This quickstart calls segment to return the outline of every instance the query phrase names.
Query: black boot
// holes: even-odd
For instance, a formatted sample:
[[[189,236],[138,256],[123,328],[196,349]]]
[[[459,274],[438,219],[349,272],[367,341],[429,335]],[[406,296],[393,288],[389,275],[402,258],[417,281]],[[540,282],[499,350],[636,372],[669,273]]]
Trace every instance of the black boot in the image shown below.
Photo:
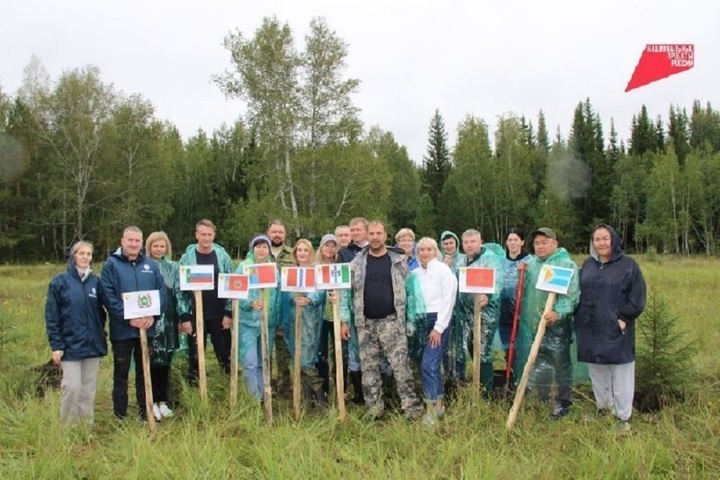
[[[322,391],[327,395],[329,395],[329,365],[326,359],[321,357],[316,363],[315,365],[319,375],[322,379]]]
[[[350,379],[352,383],[354,392],[354,396],[352,402],[357,405],[364,405],[364,398],[362,390],[362,376],[361,371],[350,371]]]

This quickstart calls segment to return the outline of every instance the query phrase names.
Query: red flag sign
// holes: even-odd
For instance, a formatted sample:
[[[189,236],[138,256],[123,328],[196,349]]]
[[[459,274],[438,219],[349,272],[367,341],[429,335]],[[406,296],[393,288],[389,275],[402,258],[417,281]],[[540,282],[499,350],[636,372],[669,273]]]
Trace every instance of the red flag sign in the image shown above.
[[[648,44],[645,48],[630,80],[624,92],[626,92],[678,73],[688,70],[694,67],[694,44]]]

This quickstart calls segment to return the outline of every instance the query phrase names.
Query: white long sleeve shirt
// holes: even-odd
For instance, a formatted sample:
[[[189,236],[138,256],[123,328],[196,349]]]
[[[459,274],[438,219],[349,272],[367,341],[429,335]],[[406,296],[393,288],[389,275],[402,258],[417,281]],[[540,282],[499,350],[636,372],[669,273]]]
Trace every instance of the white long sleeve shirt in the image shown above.
[[[425,267],[421,266],[412,272],[418,275],[425,304],[427,313],[437,313],[437,319],[433,329],[442,334],[449,325],[457,296],[458,282],[451,269],[444,263],[436,259],[432,259]]]

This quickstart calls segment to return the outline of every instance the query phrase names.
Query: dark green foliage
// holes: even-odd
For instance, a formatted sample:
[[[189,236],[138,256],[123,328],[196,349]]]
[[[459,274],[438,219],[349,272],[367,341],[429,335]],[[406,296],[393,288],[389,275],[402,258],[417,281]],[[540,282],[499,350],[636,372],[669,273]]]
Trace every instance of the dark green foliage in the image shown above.
[[[697,341],[687,341],[687,333],[678,328],[678,319],[668,309],[667,302],[651,290],[646,310],[636,322],[636,340],[637,344],[636,365],[635,407],[642,412],[656,411],[673,403],[682,402],[687,396],[688,388],[696,382],[693,359],[697,352]]]
[[[443,119],[438,109],[436,110],[430,124],[428,135],[427,155],[423,159],[422,181],[424,189],[430,196],[434,210],[437,214],[439,196],[450,173],[452,166],[449,149],[447,145],[448,141]]]

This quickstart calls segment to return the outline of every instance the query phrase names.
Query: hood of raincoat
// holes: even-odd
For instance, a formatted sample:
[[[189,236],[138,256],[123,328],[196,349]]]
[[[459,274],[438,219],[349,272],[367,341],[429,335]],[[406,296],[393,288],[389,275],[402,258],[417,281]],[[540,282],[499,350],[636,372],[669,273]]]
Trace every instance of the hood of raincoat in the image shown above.
[[[598,262],[600,261],[597,251],[594,247],[592,239],[594,234],[598,229],[603,228],[607,229],[610,233],[611,237],[611,249],[612,247],[610,262],[616,261],[619,258],[624,255],[624,251],[622,247],[622,242],[619,237],[614,228],[606,224],[598,224],[591,235],[589,252],[591,256]]]

